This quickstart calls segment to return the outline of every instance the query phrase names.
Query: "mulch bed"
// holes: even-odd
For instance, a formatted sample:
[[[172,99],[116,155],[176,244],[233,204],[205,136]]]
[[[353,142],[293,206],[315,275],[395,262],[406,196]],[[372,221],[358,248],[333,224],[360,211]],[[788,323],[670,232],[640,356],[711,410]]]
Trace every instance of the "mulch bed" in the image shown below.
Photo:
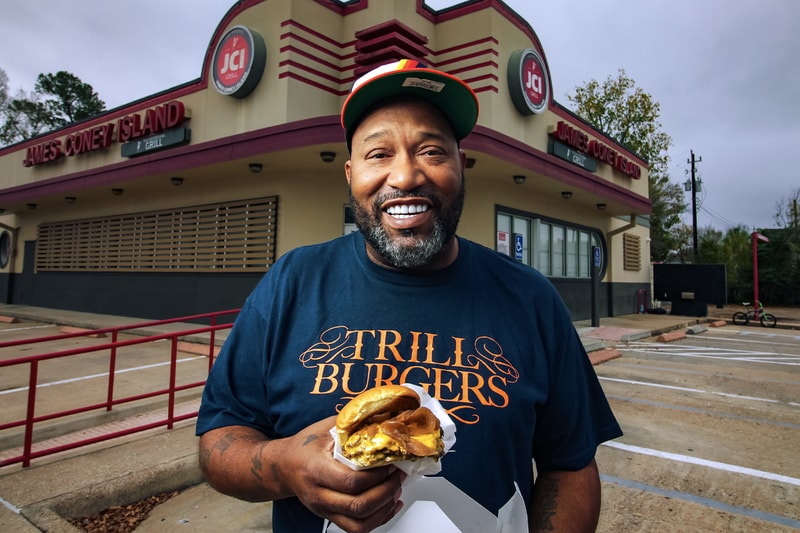
[[[138,525],[147,518],[153,508],[178,494],[178,490],[152,496],[140,501],[124,506],[114,506],[91,516],[77,518],[69,520],[72,525],[88,533],[132,533]]]

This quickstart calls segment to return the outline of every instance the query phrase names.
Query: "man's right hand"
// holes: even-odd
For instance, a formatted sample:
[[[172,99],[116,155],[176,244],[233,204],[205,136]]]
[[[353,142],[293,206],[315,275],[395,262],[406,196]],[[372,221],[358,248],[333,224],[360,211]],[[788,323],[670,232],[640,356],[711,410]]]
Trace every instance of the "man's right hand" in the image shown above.
[[[251,501],[267,501],[295,496],[312,512],[331,521],[346,531],[359,532],[370,531],[391,519],[401,508],[401,486],[406,475],[392,465],[367,470],[355,471],[333,458],[333,440],[329,432],[335,423],[335,415],[309,426],[292,437],[271,440],[255,429],[241,426],[224,427],[209,431],[200,438],[200,462],[209,484],[217,490],[235,497]]]

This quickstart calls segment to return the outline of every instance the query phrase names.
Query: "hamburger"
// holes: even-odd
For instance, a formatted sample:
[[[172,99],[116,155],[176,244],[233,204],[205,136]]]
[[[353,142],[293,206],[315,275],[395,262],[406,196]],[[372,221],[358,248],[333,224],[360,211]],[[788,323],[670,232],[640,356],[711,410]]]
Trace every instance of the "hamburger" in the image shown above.
[[[444,444],[439,420],[428,407],[421,406],[418,394],[409,388],[399,385],[388,385],[367,390],[349,401],[338,414],[336,420],[336,430],[342,450],[343,456],[362,467],[376,467],[403,460],[414,460],[428,456],[436,460],[444,454]]]

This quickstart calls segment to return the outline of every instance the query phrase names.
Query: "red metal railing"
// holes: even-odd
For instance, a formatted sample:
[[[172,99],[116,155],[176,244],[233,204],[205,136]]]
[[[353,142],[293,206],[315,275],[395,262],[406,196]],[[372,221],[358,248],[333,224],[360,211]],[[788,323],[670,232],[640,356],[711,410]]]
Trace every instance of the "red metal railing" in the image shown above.
[[[81,331],[65,334],[4,342],[0,342],[0,349],[57,342],[75,338],[91,336],[111,336],[110,342],[16,358],[0,362],[0,373],[4,373],[11,367],[29,365],[26,412],[25,418],[0,424],[0,431],[24,427],[22,452],[14,457],[0,458],[0,467],[22,462],[23,467],[28,467],[33,459],[115,438],[164,426],[171,430],[175,423],[195,417],[198,411],[175,415],[176,394],[182,391],[202,387],[206,380],[177,385],[178,346],[181,340],[201,335],[208,336],[208,370],[212,366],[215,353],[216,332],[231,328],[239,308],[164,320],[146,322],[123,326]],[[44,415],[36,415],[36,404],[40,362],[105,351],[109,354],[108,377],[104,402],[90,404]],[[102,409],[110,411],[116,406],[160,396],[167,396],[167,409],[166,416],[158,420],[91,437],[40,449],[33,451],[33,433],[36,424]],[[169,380],[166,388],[135,395],[115,398],[115,379],[117,372],[117,352],[120,348],[156,342],[170,340]],[[137,336],[124,340],[118,340],[121,332],[134,333],[138,330],[158,328],[179,323],[184,327],[177,330],[154,334]],[[209,319],[210,325],[191,327],[183,323],[196,322]],[[221,317],[232,316],[225,323],[218,323]]]

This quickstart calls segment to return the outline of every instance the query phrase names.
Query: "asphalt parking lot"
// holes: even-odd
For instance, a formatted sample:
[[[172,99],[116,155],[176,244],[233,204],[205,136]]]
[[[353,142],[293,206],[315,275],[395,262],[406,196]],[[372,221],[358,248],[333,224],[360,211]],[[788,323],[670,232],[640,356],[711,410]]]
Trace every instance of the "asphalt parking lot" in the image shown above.
[[[800,381],[800,336],[794,331],[725,326],[668,343],[654,342],[654,338],[616,345],[623,356],[596,367],[600,380],[626,434],[622,438],[601,447],[597,456],[603,478],[604,501],[600,531],[737,531],[797,531],[800,527],[800,464],[797,447],[800,440],[800,402],[797,392]]]
[[[619,352],[620,356],[594,367],[626,434],[597,450],[603,485],[603,503],[599,531],[686,531],[779,532],[800,530],[800,462],[796,452],[800,436],[800,405],[796,392],[800,383],[800,330],[732,327],[700,328],[701,333],[686,335],[671,342],[657,342],[656,331],[686,331],[686,326],[698,322],[672,317],[629,316],[603,320],[599,329],[580,327],[581,334]],[[196,443],[191,422],[170,431],[158,430],[36,461],[28,470],[13,466],[0,469],[0,531],[78,531],[65,526],[64,516],[78,516],[109,506],[132,502],[158,492],[179,489],[181,493],[153,510],[136,532],[269,531],[269,504],[250,504],[219,495],[203,484],[196,465]],[[26,319],[20,324],[0,326],[0,335],[39,335],[55,322],[36,322]],[[160,355],[143,353],[142,362],[130,365],[151,372]],[[4,376],[0,392],[16,388],[11,375]],[[87,376],[98,372],[91,365],[82,372]]]

